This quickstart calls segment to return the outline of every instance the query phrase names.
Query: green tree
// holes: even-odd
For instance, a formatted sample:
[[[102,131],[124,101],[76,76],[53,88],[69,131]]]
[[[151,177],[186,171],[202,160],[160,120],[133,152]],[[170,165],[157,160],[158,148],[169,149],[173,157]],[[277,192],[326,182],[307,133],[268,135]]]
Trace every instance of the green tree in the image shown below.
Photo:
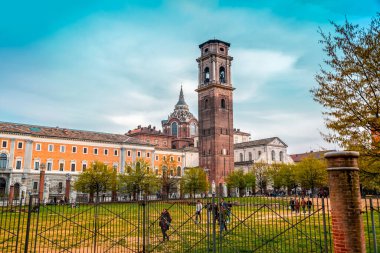
[[[316,75],[317,87],[311,90],[315,100],[325,108],[324,114],[326,126],[331,132],[322,134],[327,141],[337,143],[346,149],[359,150],[363,159],[372,158],[370,163],[377,163],[380,159],[380,74],[379,70],[380,62],[379,48],[380,44],[380,12],[371,21],[368,27],[364,28],[346,21],[341,25],[331,22],[336,31],[332,34],[320,31],[322,39],[320,41],[326,54],[325,65],[321,67],[320,72]],[[380,172],[379,166],[361,167],[362,174],[367,174],[364,178],[372,178],[375,182],[379,182]]]
[[[252,172],[244,173],[243,169],[236,169],[227,175],[226,179],[227,187],[230,189],[235,188],[239,189],[239,196],[243,196],[244,193],[246,188],[251,188],[255,186],[256,182],[256,177],[254,173]]]
[[[275,192],[278,192],[284,185],[283,176],[281,172],[283,165],[282,163],[272,163],[268,168],[268,175],[273,187]]]
[[[290,195],[292,190],[297,188],[298,186],[298,182],[297,182],[295,165],[293,164],[282,164],[280,169],[279,172],[279,176],[282,180],[282,186],[286,188],[287,190],[287,194]]]
[[[189,193],[191,198],[192,197],[196,195],[194,194],[207,192],[208,188],[207,174],[206,173],[203,169],[198,167],[193,167],[195,168],[186,169],[182,178],[181,179],[181,185],[182,189],[181,190],[185,193]]]
[[[171,160],[171,158],[167,158],[167,159],[162,158],[161,165],[161,169],[162,173],[161,178],[162,194],[164,198],[168,198],[170,191],[175,188],[179,187],[179,181],[177,178],[173,177],[174,173],[176,170],[176,164],[174,160]]]
[[[262,162],[258,162],[253,165],[253,169],[256,177],[256,182],[257,186],[259,189],[261,194],[263,194],[267,193],[267,188],[269,176],[268,169],[269,165],[266,163]]]
[[[311,157],[307,157],[297,164],[295,168],[295,172],[296,178],[300,185],[304,189],[310,189],[314,195],[315,189],[327,186],[327,165],[325,161]]]
[[[94,194],[96,193],[97,200],[99,200],[99,193],[104,192],[111,190],[113,185],[116,172],[111,168],[107,165],[99,161],[95,161],[90,165],[88,169],[80,174],[74,185],[74,187],[77,191],[90,194],[90,201],[92,202]]]
[[[131,193],[135,199],[137,199],[137,195],[141,193],[148,195],[153,193],[159,190],[161,185],[160,180],[153,172],[148,163],[142,159],[140,159],[135,162],[126,164],[124,173],[120,174],[121,190],[125,192]]]

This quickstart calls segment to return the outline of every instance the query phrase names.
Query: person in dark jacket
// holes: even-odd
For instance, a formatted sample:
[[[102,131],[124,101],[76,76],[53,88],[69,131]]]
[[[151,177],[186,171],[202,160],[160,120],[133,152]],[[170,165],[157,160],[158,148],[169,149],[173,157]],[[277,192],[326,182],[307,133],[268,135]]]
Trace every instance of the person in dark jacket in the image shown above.
[[[160,216],[159,221],[159,225],[161,228],[161,229],[163,236],[163,241],[165,241],[165,239],[169,240],[169,236],[167,234],[168,229],[169,231],[170,224],[172,220],[172,219],[167,209],[163,209],[163,210]]]

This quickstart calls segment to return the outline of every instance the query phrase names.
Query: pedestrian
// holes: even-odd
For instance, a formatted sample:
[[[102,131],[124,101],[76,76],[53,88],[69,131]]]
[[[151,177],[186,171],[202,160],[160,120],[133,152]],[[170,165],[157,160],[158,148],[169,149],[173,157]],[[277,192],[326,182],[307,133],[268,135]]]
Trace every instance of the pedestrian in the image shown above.
[[[300,209],[300,203],[298,199],[295,199],[295,207],[294,205],[296,213],[299,213]]]
[[[227,231],[227,213],[228,207],[226,203],[225,203],[223,199],[222,200],[221,204],[220,202],[219,218],[220,232],[221,234],[224,230]]]
[[[292,212],[295,211],[294,205],[295,207],[295,202],[293,198],[291,198],[290,201],[290,208]]]
[[[311,212],[312,202],[310,199],[309,197],[306,203],[308,210],[309,214]]]
[[[203,206],[201,202],[200,201],[199,199],[196,204],[195,222],[197,224],[201,222],[202,218],[201,211],[202,213]],[[198,220],[199,217],[199,222]]]
[[[163,209],[163,210],[160,216],[159,221],[159,225],[161,228],[162,233],[163,237],[163,241],[165,241],[165,239],[169,240],[169,236],[167,234],[168,229],[169,231],[170,224],[172,220],[172,219],[167,209]]]
[[[303,213],[306,213],[306,202],[304,198],[305,197],[302,197],[301,204],[301,206]]]

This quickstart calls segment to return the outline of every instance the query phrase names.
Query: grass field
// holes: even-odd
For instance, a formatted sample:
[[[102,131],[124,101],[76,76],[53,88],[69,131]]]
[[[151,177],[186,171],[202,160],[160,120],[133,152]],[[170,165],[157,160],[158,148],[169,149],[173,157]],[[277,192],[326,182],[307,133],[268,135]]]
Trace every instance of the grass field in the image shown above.
[[[28,252],[94,252],[94,248],[99,252],[141,252],[146,244],[146,251],[157,252],[208,252],[215,247],[218,252],[332,252],[331,243],[330,219],[327,200],[325,200],[325,213],[323,212],[321,199],[314,199],[312,208],[303,213],[302,208],[299,213],[293,212],[288,207],[289,199],[282,198],[250,197],[248,198],[235,198],[225,199],[232,202],[230,221],[227,225],[227,231],[220,232],[220,225],[215,221],[215,246],[213,238],[213,220],[212,213],[203,208],[201,224],[195,224],[195,202],[191,200],[150,201],[146,204],[138,203],[119,203],[83,204],[76,208],[64,205],[41,206],[38,211],[31,213]],[[24,206],[11,213],[7,207],[0,208],[0,252],[24,252],[28,218],[27,207]],[[163,208],[168,209],[172,217],[172,221],[168,234],[171,240],[163,242],[161,230],[158,223],[159,217]],[[380,234],[379,213],[374,212],[378,239]],[[366,235],[369,239],[373,234],[372,230],[365,228]],[[363,214],[366,225],[367,215],[371,218],[368,212]],[[211,199],[202,200],[204,207]],[[325,219],[326,226],[322,226]],[[369,248],[368,252],[374,252]]]

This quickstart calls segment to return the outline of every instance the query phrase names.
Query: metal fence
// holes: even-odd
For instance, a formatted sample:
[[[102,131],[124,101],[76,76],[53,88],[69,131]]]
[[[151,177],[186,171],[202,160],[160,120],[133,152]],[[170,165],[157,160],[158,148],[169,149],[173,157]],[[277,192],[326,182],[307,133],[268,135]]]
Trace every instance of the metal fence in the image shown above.
[[[332,252],[331,221],[328,198],[272,197],[261,196],[234,198],[220,198],[149,200],[122,202],[102,202],[100,197],[95,203],[63,204],[40,204],[37,196],[33,196],[25,203],[16,200],[10,205],[5,199],[0,206],[0,252],[279,252]],[[363,199],[363,216],[366,234],[367,252],[377,252],[380,231],[379,198],[374,198]],[[167,232],[163,228],[162,209],[167,209],[171,217]],[[196,215],[196,205],[198,201],[203,205],[200,217]],[[164,233],[169,237],[164,239]]]

